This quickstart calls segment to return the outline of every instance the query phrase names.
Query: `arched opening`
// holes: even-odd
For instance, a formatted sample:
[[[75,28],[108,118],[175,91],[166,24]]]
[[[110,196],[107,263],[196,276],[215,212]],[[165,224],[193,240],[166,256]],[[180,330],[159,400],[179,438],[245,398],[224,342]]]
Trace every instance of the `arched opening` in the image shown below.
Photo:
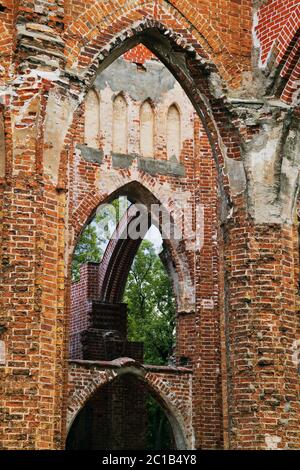
[[[105,74],[111,64],[115,63],[123,56],[140,46],[147,48],[170,72],[173,77],[179,82],[195,109],[205,130],[211,149],[211,155],[214,160],[218,173],[218,182],[220,194],[223,200],[221,217],[226,219],[231,207],[231,203],[227,181],[222,172],[224,165],[223,140],[227,139],[228,133],[231,134],[232,144],[227,149],[227,156],[236,158],[236,146],[240,144],[240,138],[236,129],[230,120],[226,120],[227,132],[223,133],[224,124],[223,117],[226,108],[222,97],[225,90],[225,85],[220,95],[219,91],[217,101],[215,93],[211,91],[208,81],[210,74],[220,72],[210,58],[206,49],[196,41],[192,33],[182,34],[182,26],[178,29],[183,17],[176,26],[172,20],[172,26],[168,23],[171,17],[166,12],[167,24],[153,19],[150,12],[150,18],[141,17],[132,25],[124,31],[124,23],[119,24],[119,30],[113,40],[100,51],[91,64],[93,72],[97,70],[96,82],[100,74]],[[222,65],[225,79],[229,82],[233,77]],[[98,50],[98,43],[92,40],[91,46]],[[80,58],[85,58],[86,52],[84,47],[81,52]],[[143,65],[143,61],[134,61],[138,66]],[[178,60],[179,53],[182,60]]]
[[[130,357],[143,363],[159,365],[166,365],[174,360],[173,356],[176,334],[176,300],[173,289],[173,281],[168,270],[168,249],[156,224],[155,214],[151,216],[146,205],[136,204],[125,196],[118,196],[109,204],[101,205],[94,218],[81,234],[74,253],[72,270],[73,278],[71,297],[71,328],[70,359],[105,360],[113,360],[119,357]],[[95,334],[95,328],[100,331]]]
[[[202,388],[210,391],[215,403],[215,391],[220,382],[220,369],[218,332],[218,293],[216,288],[218,276],[218,256],[216,246],[216,225],[218,206],[217,197],[218,177],[207,133],[185,92],[170,71],[151,52],[151,58],[141,62],[120,57],[99,72],[95,85],[100,91],[103,114],[107,108],[106,130],[110,130],[102,140],[104,158],[97,169],[96,182],[99,188],[89,196],[85,186],[85,194],[78,210],[81,228],[100,204],[113,202],[121,196],[127,196],[131,203],[144,203],[147,210],[144,220],[148,219],[150,205],[160,203],[164,208],[157,221],[158,227],[165,211],[170,217],[170,228],[173,233],[168,238],[163,232],[164,246],[168,248],[164,265],[175,295],[176,338],[174,355],[170,348],[166,348],[160,363],[149,353],[146,362],[177,367],[191,367],[199,363],[198,342],[211,351],[211,361],[202,369],[195,369]],[[86,301],[82,301],[83,295],[79,288],[77,297],[78,315],[73,324],[79,327],[71,339],[71,358],[92,361],[112,361],[117,358],[128,357],[140,362],[145,362],[145,345],[149,338],[131,335],[133,323],[138,334],[147,322],[140,321],[142,305],[128,298],[126,291],[131,279],[130,269],[149,227],[137,237],[118,238],[108,243],[102,260],[90,259],[90,263],[82,272]],[[149,111],[150,101],[155,107],[156,132],[152,159],[141,155],[140,120],[142,107]],[[208,203],[207,230],[203,241],[206,245],[206,253],[201,258],[195,240],[201,221],[197,219],[197,205]],[[145,296],[151,298],[144,285],[142,292],[135,289],[136,298]],[[214,407],[215,423],[220,419],[220,401]],[[181,224],[185,227],[181,239],[173,236]],[[148,116],[143,132],[152,138]],[[166,332],[160,325],[162,315],[157,315],[158,332]],[[205,281],[200,283],[200,268],[205,271]],[[198,292],[198,305],[195,299],[196,288]],[[85,321],[80,320],[84,309]],[[191,384],[191,394],[196,392]],[[198,425],[202,418],[197,415]],[[130,317],[132,309],[137,311]],[[166,115],[169,123],[166,127]],[[204,377],[204,368],[208,373]]]
[[[168,159],[173,160],[171,159],[179,160],[181,151],[181,122],[180,113],[177,106],[173,104],[168,108],[167,119],[167,151]]]
[[[120,375],[115,379],[99,388],[85,404],[76,416],[69,430],[66,443],[66,450],[172,450],[185,448],[185,438],[181,426],[172,411],[168,409],[163,399],[144,380],[129,372]]]
[[[142,105],[140,111],[140,151],[142,156],[147,157],[154,157],[154,114],[153,109],[148,99]]]

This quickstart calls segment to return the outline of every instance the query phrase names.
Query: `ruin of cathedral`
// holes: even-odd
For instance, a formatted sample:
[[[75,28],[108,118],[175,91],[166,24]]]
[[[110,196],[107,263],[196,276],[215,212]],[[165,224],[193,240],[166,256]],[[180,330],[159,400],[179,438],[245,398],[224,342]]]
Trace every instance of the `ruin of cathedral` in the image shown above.
[[[300,449],[299,375],[300,371],[300,224],[300,4],[297,0],[0,0],[0,425],[0,450],[145,449],[149,438],[149,396],[164,414],[169,449],[280,450]],[[172,285],[175,309],[174,347],[165,364],[148,361],[144,339],[131,339],[131,308],[124,294],[133,264],[149,228],[149,218],[162,238],[163,249],[159,258]],[[103,250],[102,260],[82,262],[77,279],[72,276],[74,254],[82,236],[103,207],[124,198],[129,202]],[[138,238],[129,230],[140,215]]]

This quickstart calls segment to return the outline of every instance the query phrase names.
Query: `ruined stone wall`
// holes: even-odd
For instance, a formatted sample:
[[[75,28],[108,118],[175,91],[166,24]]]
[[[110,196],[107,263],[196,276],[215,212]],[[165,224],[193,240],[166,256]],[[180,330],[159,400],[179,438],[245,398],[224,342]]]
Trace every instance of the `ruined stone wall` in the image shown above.
[[[86,210],[85,221],[96,204],[85,197],[97,190],[100,203],[106,196],[118,190],[128,183],[133,183],[133,188],[124,191],[127,196],[145,204],[161,202],[178,225],[184,212],[186,226],[182,241],[166,242],[169,249],[170,272],[177,301],[176,365],[195,365],[202,356],[203,365],[201,370],[195,370],[194,383],[195,402],[200,404],[199,391],[201,386],[201,405],[195,408],[194,415],[197,443],[200,438],[200,428],[204,447],[218,447],[222,445],[222,410],[215,391],[221,388],[220,327],[219,297],[223,294],[218,288],[217,217],[218,206],[216,190],[217,185],[215,167],[206,133],[184,91],[165,67],[142,46],[130,52],[130,61],[121,57],[95,79],[93,91],[97,93],[99,105],[93,100],[93,111],[100,114],[99,138],[98,143],[85,140],[84,127],[90,128],[98,122],[97,118],[91,123],[86,123],[87,100],[82,111],[73,143],[79,142],[75,151],[75,164],[80,169],[75,172],[77,176],[74,182],[74,208]],[[141,121],[140,110],[146,100],[150,100],[153,111],[154,136],[152,156],[142,155],[140,144]],[[114,112],[114,100],[121,95],[124,101],[125,109],[127,146],[119,153],[114,152],[113,130]],[[204,206],[204,227],[202,219],[198,220],[199,226],[199,248],[191,236],[196,223],[196,206]],[[169,145],[179,139],[179,154],[168,154],[168,137],[170,138]],[[174,126],[168,111],[176,104],[179,120]],[[151,201],[149,194],[141,197],[138,183],[142,185],[156,197]],[[90,181],[94,169],[99,168],[98,182]],[[143,70],[136,66],[143,55]],[[78,299],[79,291],[74,298]]]
[[[115,190],[135,180],[168,206],[169,195],[193,192],[196,201],[198,155],[184,162],[185,176],[168,174],[170,162],[161,156],[162,164],[149,168],[147,158],[124,159],[126,168],[114,167],[109,148],[101,161],[101,149],[84,154],[84,103],[88,90],[92,88],[98,72],[105,72],[112,61],[142,41],[167,64],[190,98],[203,126],[203,171],[211,154],[213,162],[206,172],[215,172],[214,187],[209,176],[200,189],[200,196],[205,199],[216,188],[212,200],[218,195],[217,227],[206,234],[209,272],[202,252],[199,256],[184,246],[173,246],[174,272],[179,281],[182,318],[188,331],[195,330],[194,354],[190,350],[187,333],[181,356],[194,356],[198,383],[192,403],[197,417],[195,446],[205,448],[221,446],[240,449],[299,448],[299,383],[297,345],[299,340],[297,263],[300,259],[295,249],[296,224],[295,215],[299,183],[299,128],[297,23],[292,10],[282,30],[283,39],[286,28],[293,33],[286,47],[276,49],[282,33],[275,40],[269,27],[265,33],[271,37],[263,51],[252,29],[263,31],[264,8],[272,10],[276,2],[227,0],[215,1],[88,1],[11,2],[2,0],[0,9],[1,49],[0,89],[5,141],[5,175],[2,155],[0,183],[1,277],[1,339],[5,347],[5,356],[0,367],[3,410],[0,441],[4,449],[58,449],[64,446],[66,431],[68,324],[70,304],[70,262],[76,240],[98,205]],[[205,301],[195,317],[193,294],[199,307],[201,293]],[[220,294],[216,305],[211,287],[216,281]],[[266,68],[258,61],[261,53],[269,57]],[[217,434],[209,435],[210,418]],[[201,435],[200,421],[208,425]],[[270,55],[266,49],[275,44]],[[202,277],[208,282],[207,293]]]
[[[92,311],[92,301],[97,299],[98,293],[98,277],[99,265],[90,263],[82,266],[80,272],[80,281],[72,285],[71,297],[70,316],[69,331],[70,357],[73,358],[82,359],[81,342],[80,333],[85,330],[86,330],[89,324],[89,317]]]
[[[258,63],[260,68],[271,71],[271,77],[273,74],[272,69],[275,63],[279,73],[275,80],[274,94],[279,95],[283,102],[298,107],[300,103],[299,90],[300,68],[299,59],[300,43],[299,45],[300,29],[300,8],[298,0],[291,0],[286,2],[282,2],[274,0],[263,2],[254,15],[254,42],[258,56]]]
[[[175,165],[165,165],[165,172],[173,173],[180,172],[180,166],[176,167],[176,162],[181,163],[193,156],[193,123],[195,112],[185,93],[171,74],[158,59],[152,59],[149,51],[150,59],[145,60],[147,52],[144,53],[143,68],[139,68],[139,52],[147,49],[140,46],[136,51],[136,58],[131,50],[130,60],[126,60],[126,55],[118,59],[104,71],[97,76],[93,88],[89,93],[85,102],[85,112],[84,125],[86,130],[83,143],[88,147],[100,150],[99,159],[107,156],[113,153],[113,163],[116,168],[118,164],[125,168],[128,159],[134,156],[147,157],[157,160],[171,160]],[[154,162],[148,163],[149,167],[156,164]],[[172,146],[177,147],[177,151],[172,150]],[[85,154],[88,159],[88,149]],[[127,159],[122,157],[128,155]]]

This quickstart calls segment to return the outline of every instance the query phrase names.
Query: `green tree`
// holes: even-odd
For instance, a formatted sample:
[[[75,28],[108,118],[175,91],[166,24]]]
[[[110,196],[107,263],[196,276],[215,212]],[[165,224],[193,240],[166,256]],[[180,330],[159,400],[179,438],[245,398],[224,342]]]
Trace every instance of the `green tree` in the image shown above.
[[[134,341],[140,341],[144,343],[144,362],[151,364],[162,365],[167,364],[169,358],[172,354],[174,340],[175,318],[175,304],[173,292],[170,279],[159,256],[156,254],[154,246],[150,241],[144,240],[141,244],[133,263],[131,270],[129,274],[124,296],[124,301],[128,306],[128,339]]]
[[[111,203],[103,206],[88,226],[84,229],[76,246],[73,257],[72,268],[72,281],[75,282],[79,280],[80,276],[80,266],[88,262],[100,262],[110,238],[117,224],[120,220],[124,212],[128,206],[128,200],[124,200],[121,205],[119,197]]]
[[[97,229],[97,225],[100,221],[101,217],[97,215],[91,224],[88,225],[83,231],[75,249],[73,257],[72,270],[72,281],[75,282],[79,280],[80,276],[80,266],[88,262],[100,262],[103,252],[101,245],[102,240],[100,235]]]

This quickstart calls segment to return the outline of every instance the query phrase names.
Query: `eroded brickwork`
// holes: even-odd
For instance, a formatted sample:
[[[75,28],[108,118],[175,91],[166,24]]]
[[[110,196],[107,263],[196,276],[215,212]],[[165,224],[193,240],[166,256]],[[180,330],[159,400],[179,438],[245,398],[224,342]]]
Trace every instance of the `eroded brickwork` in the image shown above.
[[[209,0],[135,1],[90,1],[13,2],[2,0],[0,4],[1,57],[0,76],[0,160],[1,316],[0,335],[5,347],[4,361],[0,364],[2,413],[0,443],[4,449],[64,449],[67,427],[67,400],[75,394],[79,409],[90,396],[86,391],[81,399],[85,377],[92,372],[88,366],[68,365],[68,336],[70,321],[70,266],[74,247],[80,233],[99,205],[120,190],[145,201],[158,199],[172,212],[171,199],[176,194],[195,205],[204,202],[206,214],[203,249],[196,253],[186,243],[169,246],[172,273],[178,280],[178,358],[189,358],[193,373],[189,380],[166,379],[147,369],[146,376],[175,416],[189,448],[279,449],[300,448],[299,423],[299,366],[298,235],[296,215],[299,167],[299,17],[295,2],[264,1]],[[170,162],[162,149],[159,160],[149,168],[149,159],[136,155],[139,141],[132,136],[121,169],[119,156],[113,158],[109,135],[100,136],[96,152],[86,151],[84,126],[85,99],[89,90],[97,83],[97,74],[105,73],[112,62],[141,41],[166,64],[184,89],[198,114],[191,137],[186,136],[183,148],[188,158],[181,161],[176,175],[168,174]],[[142,74],[147,59],[139,56],[135,62],[128,52],[128,62]],[[184,400],[172,400],[172,390],[182,386]],[[77,390],[69,389],[75,375]],[[96,370],[95,377],[111,373]],[[192,411],[193,422],[185,423]]]

